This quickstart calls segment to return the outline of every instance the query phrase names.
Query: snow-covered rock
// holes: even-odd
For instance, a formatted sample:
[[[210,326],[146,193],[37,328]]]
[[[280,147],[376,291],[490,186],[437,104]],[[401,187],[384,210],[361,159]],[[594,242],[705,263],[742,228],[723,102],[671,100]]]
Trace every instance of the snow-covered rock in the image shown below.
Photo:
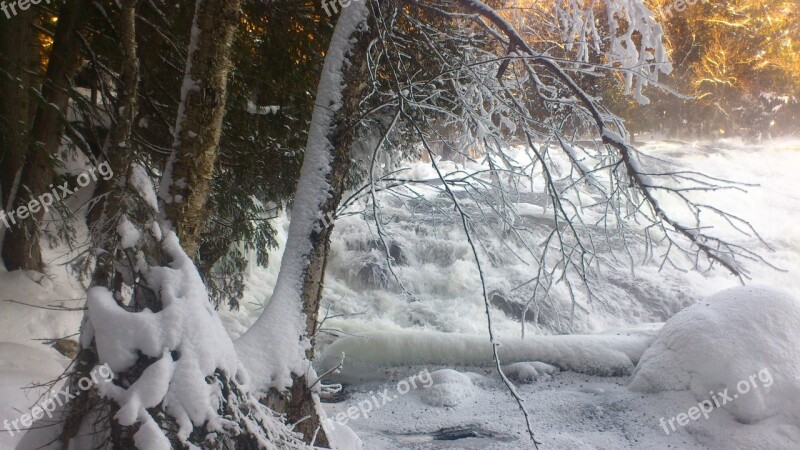
[[[450,369],[441,369],[431,373],[432,385],[419,391],[422,402],[428,405],[435,406],[439,406],[454,407],[470,399],[474,396],[476,388],[473,384],[472,379],[469,375]]]
[[[538,361],[531,362],[517,362],[503,367],[503,372],[511,379],[523,383],[529,383],[535,381],[539,378],[546,375],[551,375],[559,371],[557,367]]]
[[[643,355],[632,378],[630,388],[637,391],[654,392],[673,390],[691,390],[699,401],[713,400],[719,406],[728,410],[739,422],[752,423],[780,413],[800,416],[800,408],[796,400],[800,395],[800,301],[778,290],[761,287],[738,287],[725,290],[683,310],[667,322],[654,343]],[[720,395],[727,389],[728,400]]]

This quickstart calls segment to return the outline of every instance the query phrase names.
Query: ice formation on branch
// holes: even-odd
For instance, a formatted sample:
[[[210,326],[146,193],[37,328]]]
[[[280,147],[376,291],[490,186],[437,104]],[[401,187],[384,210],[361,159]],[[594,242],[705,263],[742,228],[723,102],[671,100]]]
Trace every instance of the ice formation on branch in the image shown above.
[[[564,5],[556,4],[556,13],[564,42],[569,51],[574,51],[576,60],[585,63],[589,63],[593,53],[603,55],[605,59],[604,64],[621,70],[625,75],[626,94],[632,94],[637,101],[646,105],[650,102],[642,93],[642,89],[650,83],[658,80],[659,73],[668,74],[673,70],[664,42],[664,32],[662,26],[655,21],[653,12],[648,9],[641,0],[604,0],[602,4],[608,29],[601,31],[599,28],[604,22],[595,10],[597,1],[569,0]]]

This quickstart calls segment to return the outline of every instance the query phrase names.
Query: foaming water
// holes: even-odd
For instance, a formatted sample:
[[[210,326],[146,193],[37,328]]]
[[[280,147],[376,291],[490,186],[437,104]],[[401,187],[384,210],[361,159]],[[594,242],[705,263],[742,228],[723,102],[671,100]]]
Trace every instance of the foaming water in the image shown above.
[[[358,213],[337,219],[326,279],[322,316],[329,315],[323,325],[324,332],[320,342],[324,345],[340,334],[357,334],[369,331],[411,329],[486,334],[487,320],[480,280],[460,223],[434,208],[447,209],[447,200],[421,189],[431,203],[413,203],[388,196],[380,197],[386,242],[394,259],[394,275],[387,269],[384,245],[377,240],[374,224]],[[753,184],[746,191],[716,191],[695,197],[735,214],[751,223],[774,250],[764,255],[784,272],[754,263],[748,264],[751,279],[746,283],[769,285],[787,290],[800,298],[800,226],[796,223],[800,212],[800,140],[771,141],[756,145],[734,140],[695,143],[649,142],[641,146],[643,152],[710,176]],[[660,271],[656,260],[645,265],[634,260],[635,270],[621,263],[605,269],[597,285],[601,295],[591,300],[579,289],[574,304],[567,286],[559,284],[526,315],[528,333],[589,333],[617,327],[663,321],[700,298],[740,283],[721,268],[703,273],[681,271],[667,267]],[[490,310],[497,330],[502,336],[520,336],[520,306],[528,300],[520,294],[519,286],[534,275],[534,267],[516,244],[487,228],[483,248],[486,282],[495,304]],[[230,333],[237,337],[253,322],[272,292],[280,260],[276,254],[269,269],[251,269],[247,277],[247,291],[240,311],[222,313]],[[541,188],[533,184],[531,192],[518,198],[517,211],[528,227],[546,230],[553,224],[542,212]],[[411,167],[410,175],[419,180],[434,177],[429,166],[422,162]],[[730,235],[740,244],[754,248],[759,242],[753,237]],[[285,241],[287,221],[283,216],[276,225],[279,243]],[[467,170],[482,168],[474,163]],[[666,202],[666,209],[679,207]]]

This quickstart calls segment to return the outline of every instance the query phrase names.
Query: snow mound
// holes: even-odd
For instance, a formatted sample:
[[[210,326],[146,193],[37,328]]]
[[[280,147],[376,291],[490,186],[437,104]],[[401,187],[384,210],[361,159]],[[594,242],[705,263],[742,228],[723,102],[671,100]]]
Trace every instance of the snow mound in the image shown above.
[[[450,369],[441,369],[431,373],[432,384],[428,387],[420,391],[420,398],[426,405],[435,406],[454,407],[474,397],[476,388],[473,384],[472,379],[469,375]]]
[[[77,308],[81,307],[83,291],[70,285],[59,266],[50,277],[37,272],[28,271],[0,272],[0,342],[9,342],[39,347],[32,339],[56,339],[72,335],[78,330],[84,313]]]
[[[752,423],[780,413],[795,415],[800,411],[795,400],[800,396],[800,302],[791,296],[778,290],[761,287],[738,287],[723,291],[678,313],[666,323],[653,345],[645,352],[632,378],[630,388],[637,391],[654,392],[673,390],[691,390],[699,401],[714,400],[717,405],[726,408],[739,422]],[[726,391],[730,401],[720,394]]]
[[[523,383],[529,383],[535,381],[542,376],[551,375],[559,371],[557,367],[538,361],[532,362],[517,362],[503,367],[503,372],[511,379]]]

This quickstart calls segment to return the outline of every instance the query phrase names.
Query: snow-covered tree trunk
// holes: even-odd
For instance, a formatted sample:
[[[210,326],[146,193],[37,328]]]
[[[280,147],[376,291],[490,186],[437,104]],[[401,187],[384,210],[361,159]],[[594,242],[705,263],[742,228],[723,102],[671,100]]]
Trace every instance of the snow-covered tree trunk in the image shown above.
[[[277,283],[271,300],[254,326],[236,342],[237,352],[250,370],[253,387],[267,395],[266,402],[288,416],[291,423],[310,416],[297,425],[297,430],[317,445],[328,445],[316,388],[317,377],[310,365],[323,286],[323,281],[332,228],[328,226],[341,200],[350,166],[350,148],[353,142],[354,125],[357,121],[357,106],[363,81],[366,76],[366,45],[368,36],[364,27],[368,16],[367,2],[355,2],[342,10],[327,52],[319,84],[302,167],[292,211],[288,238]]]
[[[164,202],[166,215],[177,233],[183,247],[190,257],[194,257],[200,242],[201,233],[207,217],[206,203],[211,191],[211,183],[218,152],[218,148],[227,97],[227,81],[231,65],[230,49],[241,15],[241,0],[197,0],[197,12],[194,19],[175,132],[173,151],[162,181],[160,196]]]
[[[51,190],[53,159],[60,145],[65,117],[69,101],[69,92],[71,81],[80,63],[81,40],[79,33],[87,15],[85,9],[89,3],[82,0],[69,0],[64,3],[60,10],[57,28],[41,91],[41,100],[37,109],[28,141],[29,145],[14,202],[10,211],[27,206],[30,201]],[[44,271],[44,263],[42,259],[40,239],[41,221],[44,215],[44,208],[36,211],[30,210],[30,216],[8,229],[3,243],[2,256],[8,270],[18,269]]]

